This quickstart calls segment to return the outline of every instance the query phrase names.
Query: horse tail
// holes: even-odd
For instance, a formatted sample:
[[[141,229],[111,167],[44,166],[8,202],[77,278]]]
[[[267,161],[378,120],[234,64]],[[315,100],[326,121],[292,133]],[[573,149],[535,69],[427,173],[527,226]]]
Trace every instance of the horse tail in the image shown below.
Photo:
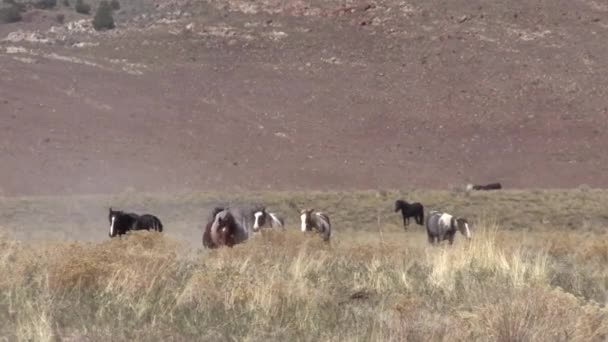
[[[161,219],[156,218],[156,224],[157,222],[156,230],[159,232],[163,232],[163,225],[161,221],[159,220]]]
[[[420,225],[424,225],[424,208],[421,204],[420,209],[420,211],[418,216],[419,220],[418,224]]]

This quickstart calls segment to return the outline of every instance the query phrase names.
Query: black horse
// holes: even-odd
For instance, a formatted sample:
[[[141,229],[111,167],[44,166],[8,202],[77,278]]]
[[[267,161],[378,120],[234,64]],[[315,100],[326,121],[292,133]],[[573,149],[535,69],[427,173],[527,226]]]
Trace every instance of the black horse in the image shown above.
[[[424,225],[424,209],[422,204],[417,202],[413,203],[409,203],[403,200],[397,200],[395,203],[395,212],[401,210],[404,226],[405,230],[409,224],[409,218],[414,217],[417,224]]]
[[[128,213],[110,208],[108,217],[110,225],[109,235],[110,237],[121,236],[132,230],[152,230],[162,232],[163,230],[163,226],[159,218],[153,215],[147,214],[141,215],[141,216],[134,213]]]
[[[484,191],[498,190],[502,189],[502,187],[501,183],[497,182],[498,183],[492,183],[483,185],[471,184],[467,185],[467,190]]]

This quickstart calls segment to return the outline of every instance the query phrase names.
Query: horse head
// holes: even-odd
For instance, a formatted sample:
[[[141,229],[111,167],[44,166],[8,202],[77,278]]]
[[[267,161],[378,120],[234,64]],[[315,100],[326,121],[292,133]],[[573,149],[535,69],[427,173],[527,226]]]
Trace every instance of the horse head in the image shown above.
[[[405,201],[401,200],[396,200],[395,203],[395,209],[394,211],[396,212],[402,209],[406,203]]]
[[[313,213],[315,209],[313,208],[309,208],[311,209],[303,209],[300,211],[301,217],[300,215],[301,221],[301,230],[304,232],[312,230],[312,213]]]
[[[465,218],[457,217],[459,218],[455,218],[455,225],[462,235],[464,235],[469,241],[471,238],[471,232],[469,227],[468,220]]]
[[[254,218],[253,231],[256,232],[260,230],[263,226],[265,226],[268,215],[268,214],[265,207],[259,207],[254,213]]]
[[[121,213],[121,211],[114,211],[111,206],[109,209],[108,219],[110,224],[109,231],[109,237],[111,238],[117,235],[117,233],[115,229],[115,225],[117,218]]]
[[[236,221],[228,209],[220,212],[215,216],[215,220],[211,226],[210,232],[210,236],[213,243],[218,246],[222,246],[225,245],[231,247],[235,244],[234,237],[237,228]]]

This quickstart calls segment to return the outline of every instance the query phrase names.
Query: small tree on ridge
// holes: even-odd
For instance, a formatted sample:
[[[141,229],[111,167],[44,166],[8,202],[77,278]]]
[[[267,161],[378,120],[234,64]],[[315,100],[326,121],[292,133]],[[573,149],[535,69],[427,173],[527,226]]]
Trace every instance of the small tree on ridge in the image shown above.
[[[114,20],[112,14],[112,10],[111,6],[108,1],[102,0],[99,4],[99,6],[97,10],[93,22],[93,26],[96,31],[111,29],[115,28]]]

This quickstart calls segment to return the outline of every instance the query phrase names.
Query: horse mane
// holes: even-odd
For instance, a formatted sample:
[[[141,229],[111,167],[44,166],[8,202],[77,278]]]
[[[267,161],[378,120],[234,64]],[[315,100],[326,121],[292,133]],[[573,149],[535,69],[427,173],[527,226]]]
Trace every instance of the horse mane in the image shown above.
[[[226,209],[226,207],[225,206],[221,206],[217,205],[213,207],[213,208],[209,213],[206,222],[209,223],[213,223],[214,219],[215,221],[215,216],[220,212]]]
[[[273,222],[277,222],[281,227],[284,227],[285,221],[284,223],[284,219],[276,214],[277,213],[268,212],[268,217],[269,215],[271,224],[270,222],[271,227],[275,225]]]
[[[214,248],[219,247],[212,241],[210,232],[213,221],[210,222],[208,222],[204,228],[204,230],[202,240],[203,246],[207,248]]]
[[[219,236],[222,240],[223,245],[231,247],[236,244],[234,235],[236,234],[238,227],[237,223],[235,218],[229,210],[223,211],[226,213],[221,226],[217,228],[227,228],[226,232],[222,231],[218,232]],[[217,221],[217,214],[216,219]]]
[[[213,220],[209,220],[205,225],[202,240],[203,246],[210,249],[218,248],[222,246],[226,246],[231,247],[236,244],[235,235],[238,229],[238,225],[234,216],[227,208],[220,209],[219,207],[215,207],[212,211]],[[216,238],[220,241],[214,241],[213,239],[212,229],[217,220],[217,214],[222,212],[226,212],[220,227],[217,227]],[[227,228],[226,232],[221,228]]]

